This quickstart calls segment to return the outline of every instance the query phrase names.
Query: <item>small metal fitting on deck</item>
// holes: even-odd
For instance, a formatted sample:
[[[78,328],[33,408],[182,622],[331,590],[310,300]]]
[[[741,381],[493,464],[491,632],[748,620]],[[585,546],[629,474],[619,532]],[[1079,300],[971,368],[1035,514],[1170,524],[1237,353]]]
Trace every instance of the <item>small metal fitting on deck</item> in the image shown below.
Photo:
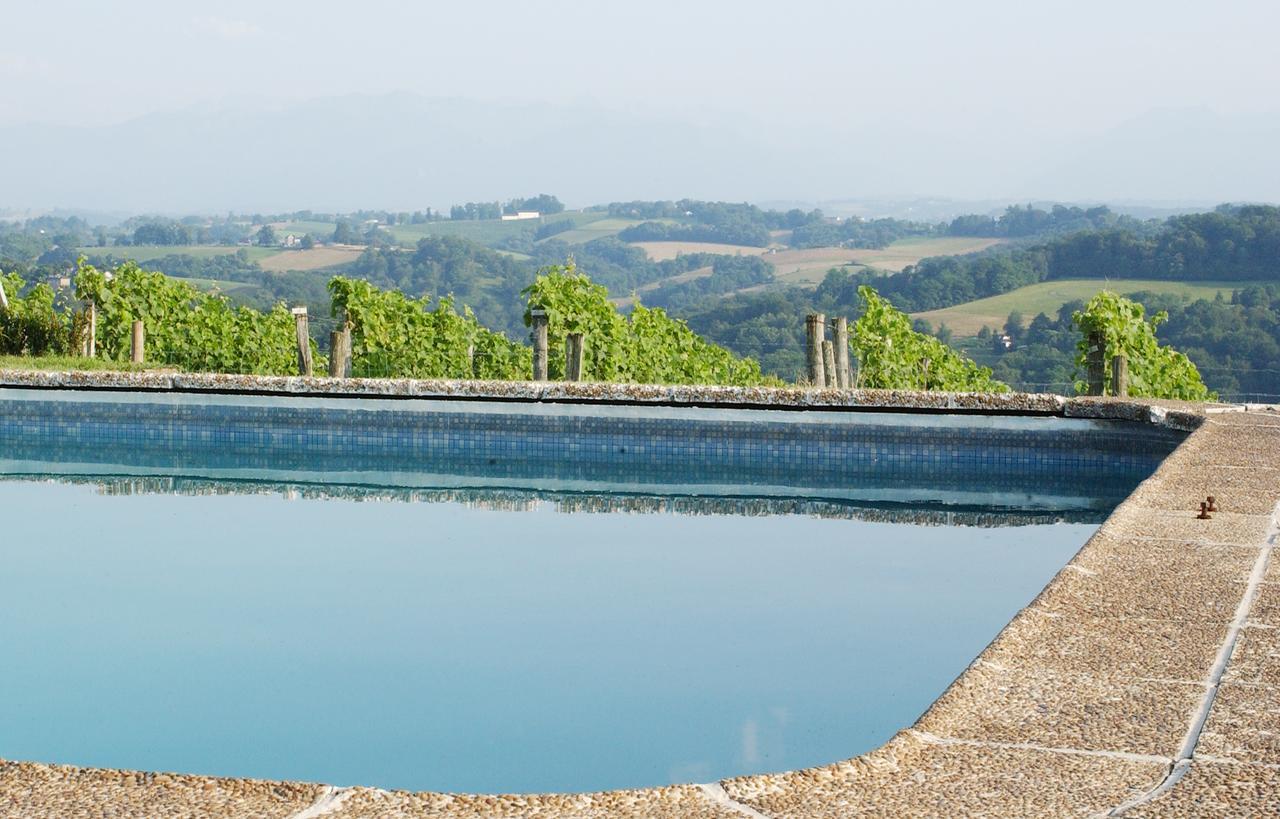
[[[1200,507],[1200,512],[1196,519],[1207,520],[1211,519],[1211,514],[1210,514],[1207,502],[1201,502]]]
[[[1216,497],[1210,494],[1207,498],[1207,511],[1211,513],[1219,511],[1216,505]]]

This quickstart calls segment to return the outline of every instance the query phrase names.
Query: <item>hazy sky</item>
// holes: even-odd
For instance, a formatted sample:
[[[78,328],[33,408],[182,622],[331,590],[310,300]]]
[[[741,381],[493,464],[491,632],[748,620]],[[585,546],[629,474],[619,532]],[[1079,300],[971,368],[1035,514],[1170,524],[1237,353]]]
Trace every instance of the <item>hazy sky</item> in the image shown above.
[[[972,152],[996,149],[1023,166],[1152,111],[1204,107],[1224,116],[1275,113],[1280,61],[1280,3],[1275,0],[1125,0],[1057,2],[978,0],[962,2],[755,0],[396,2],[122,0],[114,3],[44,1],[6,4],[4,44],[0,51],[0,126],[29,122],[103,125],[158,111],[281,106],[319,97],[409,91],[420,95],[508,102],[572,103],[718,123],[734,120],[754,138],[797,152],[816,145],[840,145],[845,134],[857,150],[951,151],[950,164]],[[961,175],[929,192],[907,174],[904,186],[917,193],[959,193],[969,184]],[[882,145],[866,142],[867,133],[883,134]],[[1003,192],[995,185],[974,195]]]
[[[6,4],[4,49],[0,53],[0,115],[7,121],[105,121],[180,106],[404,90],[435,96],[564,102],[590,100],[621,107],[747,111],[839,124],[905,121],[939,127],[998,127],[992,117],[1044,128],[1099,129],[1149,107],[1208,105],[1223,111],[1254,111],[1272,106],[1280,70],[1280,2],[1141,0],[1094,2],[852,2],[710,0],[413,2],[187,2],[140,0],[109,3],[44,1]]]

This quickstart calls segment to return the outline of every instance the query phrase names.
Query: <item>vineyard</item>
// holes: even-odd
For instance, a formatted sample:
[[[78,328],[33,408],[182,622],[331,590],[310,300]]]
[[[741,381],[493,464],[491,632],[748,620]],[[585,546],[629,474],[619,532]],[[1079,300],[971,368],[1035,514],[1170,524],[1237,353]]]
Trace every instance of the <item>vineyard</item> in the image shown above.
[[[322,369],[328,361],[307,334],[305,321],[281,303],[264,312],[232,304],[225,296],[200,292],[189,284],[127,263],[106,272],[80,261],[73,294],[57,293],[43,283],[30,287],[15,274],[0,275],[0,355],[35,356],[89,355],[110,362],[140,362],[139,338],[144,333],[147,364],[195,372],[291,375],[315,361]],[[628,315],[619,311],[602,285],[594,282],[570,261],[543,269],[524,291],[526,325],[544,321],[546,377],[557,381],[570,375],[566,342],[580,343],[580,378],[586,381],[661,384],[782,385],[777,379],[763,374],[758,363],[707,341],[661,309],[636,305]],[[354,278],[336,277],[329,282],[330,310],[346,341],[337,356],[350,355],[345,371],[356,377],[528,380],[533,376],[534,349],[483,326],[466,306],[459,311],[452,298],[415,298]],[[991,392],[1009,391],[1009,387],[935,337],[912,329],[911,319],[865,285],[859,289],[863,310],[849,332],[849,350],[856,365],[851,385],[862,388]],[[1129,384],[1133,395],[1201,400],[1212,397],[1187,356],[1157,344],[1154,331],[1162,316],[1147,320],[1141,305],[1104,291],[1075,317],[1083,337],[1105,337],[1106,359],[1122,355],[1129,363]],[[1080,366],[1085,367],[1086,341],[1082,340]]]

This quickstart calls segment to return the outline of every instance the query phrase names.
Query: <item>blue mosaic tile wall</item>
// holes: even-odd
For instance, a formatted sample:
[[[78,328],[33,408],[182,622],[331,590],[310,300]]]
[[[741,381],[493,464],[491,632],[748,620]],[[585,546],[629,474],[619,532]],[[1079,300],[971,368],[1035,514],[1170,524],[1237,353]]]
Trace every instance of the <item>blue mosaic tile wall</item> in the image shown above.
[[[756,486],[797,487],[815,494],[865,487],[1025,493],[1030,491],[1085,495],[1115,505],[1182,440],[1182,434],[1147,424],[1050,418],[999,418],[952,415],[725,410],[408,401],[86,393],[64,396],[46,391],[0,390],[0,461],[24,464],[98,464],[182,474],[212,469],[288,471],[322,482],[329,473],[427,474],[485,479],[622,483],[659,488],[665,484],[737,486],[745,496]]]

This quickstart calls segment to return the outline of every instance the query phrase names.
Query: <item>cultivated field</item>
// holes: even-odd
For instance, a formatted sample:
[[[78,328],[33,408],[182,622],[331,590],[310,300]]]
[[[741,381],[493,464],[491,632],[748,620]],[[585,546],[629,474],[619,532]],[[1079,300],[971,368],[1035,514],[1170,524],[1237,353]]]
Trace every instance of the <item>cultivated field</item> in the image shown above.
[[[402,244],[411,247],[420,239],[429,236],[457,236],[490,246],[534,230],[545,222],[573,221],[578,228],[561,234],[556,238],[562,238],[587,226],[608,219],[605,211],[571,211],[547,216],[539,220],[504,221],[498,220],[448,220],[416,224],[395,225],[386,229]],[[599,238],[596,234],[589,238]]]
[[[897,272],[926,258],[934,256],[966,254],[981,251],[998,243],[1002,240],[968,237],[931,237],[900,240],[882,249],[850,249],[834,247],[781,251],[766,258],[775,265],[777,280],[788,284],[815,285],[821,282],[829,269],[845,265],[853,265]]]
[[[92,246],[79,248],[79,253],[89,258],[110,256],[116,259],[129,259],[140,263],[170,255],[185,255],[203,259],[224,256],[233,255],[242,250],[246,252],[251,260],[259,261],[280,251],[276,248],[267,248],[251,246],[203,245],[178,245],[166,246],[132,245],[130,246],[110,246],[106,247]]]
[[[202,278],[193,277],[171,276],[169,278],[190,284],[200,290],[206,292],[217,293],[228,296],[237,295],[248,296],[262,289],[257,285],[252,283]]]
[[[673,259],[682,254],[705,253],[732,255],[762,255],[766,250],[761,247],[704,242],[661,241],[632,243],[637,247],[641,248],[655,261]]]
[[[358,258],[364,248],[360,246],[335,245],[308,249],[284,250],[260,260],[260,264],[263,270],[271,272],[316,270],[335,266],[353,261]]]
[[[635,219],[610,217],[601,212],[598,219],[578,222],[579,227],[555,235],[540,241],[558,240],[573,244],[582,244],[597,239],[615,235],[621,231],[636,224],[640,224],[642,220]],[[549,217],[549,221],[557,221],[560,216]],[[668,220],[649,220],[653,221],[670,221]]]
[[[996,239],[956,237],[929,238],[902,240],[882,249],[857,249],[834,247],[803,249],[783,249],[701,242],[642,242],[634,244],[656,261],[675,258],[679,254],[706,253],[737,255],[761,255],[775,267],[775,280],[781,284],[802,285],[818,285],[832,267],[853,265],[897,272],[930,256],[970,253],[982,250],[1000,242]]]
[[[1003,326],[1010,312],[1019,310],[1027,323],[1041,311],[1053,317],[1063,305],[1074,300],[1087,300],[1101,290],[1109,289],[1123,295],[1143,291],[1148,291],[1186,296],[1192,299],[1213,299],[1219,292],[1228,298],[1233,290],[1249,286],[1252,282],[1178,282],[1131,279],[1104,280],[1100,279],[1071,279],[1034,284],[1003,294],[943,309],[913,314],[913,318],[921,318],[930,322],[935,328],[944,323],[958,336],[974,336],[985,326],[995,329]]]

